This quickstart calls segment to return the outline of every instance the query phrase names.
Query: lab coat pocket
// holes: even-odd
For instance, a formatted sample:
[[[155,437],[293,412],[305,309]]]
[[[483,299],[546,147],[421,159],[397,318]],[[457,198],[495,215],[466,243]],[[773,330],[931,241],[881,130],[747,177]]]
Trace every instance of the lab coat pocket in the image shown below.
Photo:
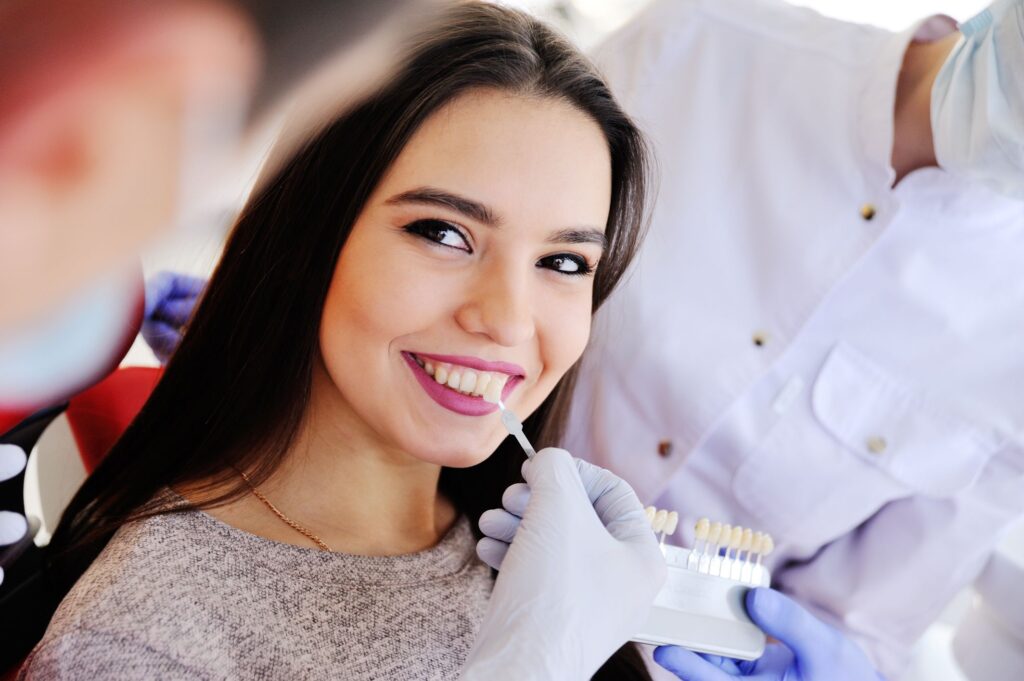
[[[840,343],[832,350],[814,381],[808,405],[786,413],[738,469],[732,485],[738,500],[762,521],[765,529],[811,545],[819,545],[854,529],[892,499],[916,495],[948,497],[973,484],[1001,440],[994,433],[968,420],[910,387],[848,344]],[[765,483],[771,481],[787,480],[785,487]]]
[[[825,429],[865,464],[877,468],[915,493],[935,497],[947,497],[973,484],[987,461],[1002,442],[996,433],[970,421],[901,382],[851,346],[840,343],[832,351],[820,373],[812,394],[812,407],[815,415]]]

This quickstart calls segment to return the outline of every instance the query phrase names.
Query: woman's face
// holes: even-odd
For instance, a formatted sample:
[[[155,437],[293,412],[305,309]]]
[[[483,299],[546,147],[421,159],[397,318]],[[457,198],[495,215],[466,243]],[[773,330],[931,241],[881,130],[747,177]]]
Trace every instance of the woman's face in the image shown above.
[[[611,196],[611,160],[605,139],[596,122],[566,102],[481,90],[464,95],[430,117],[415,134],[367,202],[339,258],[323,312],[320,341],[323,364],[336,392],[337,407],[352,414],[381,445],[432,463],[457,467],[474,465],[489,456],[506,435],[495,406],[478,394],[501,395],[505,404],[523,419],[535,410],[583,352],[590,330],[593,271],[601,258]]]

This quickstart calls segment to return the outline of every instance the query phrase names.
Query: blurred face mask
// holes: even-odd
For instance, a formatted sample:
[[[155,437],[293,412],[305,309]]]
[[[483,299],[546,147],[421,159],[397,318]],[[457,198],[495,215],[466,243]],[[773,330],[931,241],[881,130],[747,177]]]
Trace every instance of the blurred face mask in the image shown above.
[[[980,181],[997,191],[1012,197],[1024,199],[1024,119],[1024,80],[1019,73],[1024,60],[1024,0],[999,0],[960,27],[963,37],[954,48],[937,77],[932,93],[931,117],[936,155],[940,166],[953,173]]]
[[[72,297],[55,312],[36,322],[5,331],[0,340],[0,408],[42,407],[64,399],[99,379],[119,361],[138,324],[141,305],[140,278],[137,269],[103,277]]]

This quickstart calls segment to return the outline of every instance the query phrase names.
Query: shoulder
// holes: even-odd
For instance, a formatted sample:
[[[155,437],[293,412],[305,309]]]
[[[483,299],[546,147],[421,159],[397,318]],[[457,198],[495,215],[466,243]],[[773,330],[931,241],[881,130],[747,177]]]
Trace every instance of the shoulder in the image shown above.
[[[224,550],[222,542],[217,541],[215,526],[204,522],[202,515],[194,511],[186,511],[134,521],[121,528],[60,604],[43,638],[43,648],[55,641],[75,640],[83,631],[92,631],[94,623],[102,623],[106,642],[114,642],[134,632],[164,633],[157,640],[171,640],[169,627],[181,631],[182,623],[196,615],[203,605],[187,595],[205,591],[204,585],[216,580],[224,562],[216,552]],[[66,644],[53,649],[63,654],[71,650]],[[167,617],[170,612],[177,613],[174,619]]]
[[[19,681],[58,679],[105,679],[111,681],[153,679],[204,679],[206,675],[190,667],[170,654],[130,634],[80,628],[45,640],[30,654],[17,677]]]

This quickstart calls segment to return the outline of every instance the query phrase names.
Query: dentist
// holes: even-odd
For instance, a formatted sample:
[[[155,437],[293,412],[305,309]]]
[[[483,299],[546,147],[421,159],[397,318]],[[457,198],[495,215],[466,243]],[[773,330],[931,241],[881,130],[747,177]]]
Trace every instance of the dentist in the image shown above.
[[[797,601],[766,590],[750,593],[749,615],[783,644],[752,665],[699,657],[678,650],[662,649],[655,658],[688,681],[732,678],[843,680],[899,677],[911,646],[952,597],[976,578],[1007,526],[1024,513],[1024,351],[1024,278],[1024,1],[1000,0],[958,29],[947,17],[932,17],[899,34],[838,21],[773,0],[659,0],[607,41],[596,56],[625,107],[652,138],[663,176],[652,226],[633,275],[601,312],[584,365],[566,447],[625,476],[645,502],[681,512],[684,528],[703,515],[772,533],[778,547],[771,560],[775,586]]]

